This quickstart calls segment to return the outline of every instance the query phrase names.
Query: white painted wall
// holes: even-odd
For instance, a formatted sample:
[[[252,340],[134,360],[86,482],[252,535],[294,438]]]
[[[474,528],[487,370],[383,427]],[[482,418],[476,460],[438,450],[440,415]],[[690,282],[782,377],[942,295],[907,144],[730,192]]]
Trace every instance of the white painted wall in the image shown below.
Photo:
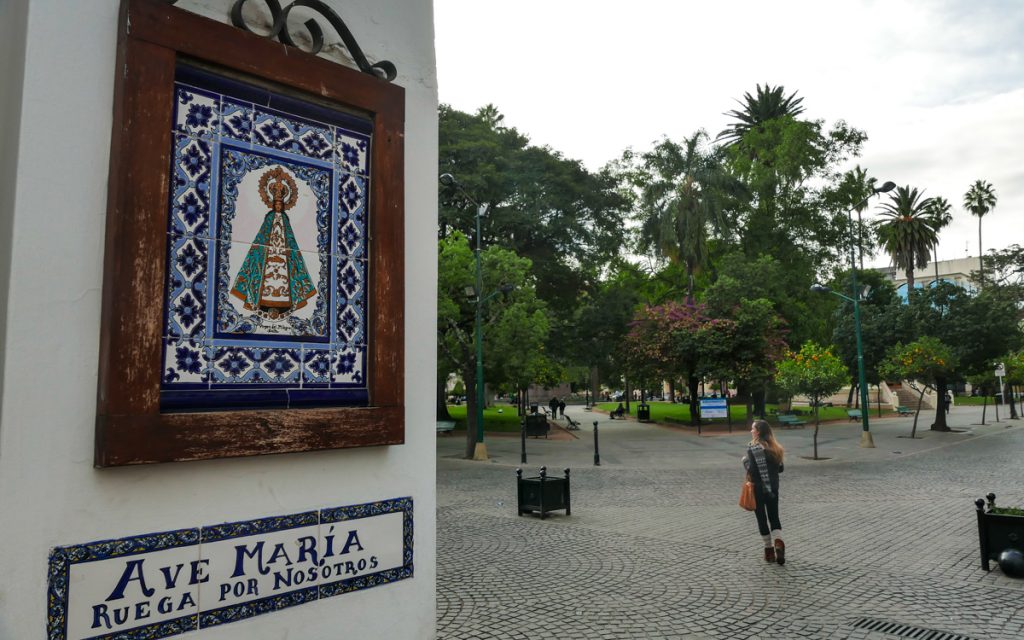
[[[98,470],[92,466],[103,248],[118,0],[34,0],[29,7],[25,38],[16,37],[27,1],[1,2],[0,129],[0,206],[0,309],[6,320],[0,320],[0,353],[3,357],[0,417],[0,639],[30,640],[45,637],[47,553],[56,546],[410,495],[415,499],[415,578],[294,608],[186,636],[207,639],[432,638],[434,630],[435,542],[434,380],[435,370],[437,93],[433,46],[433,16],[431,0],[332,0],[371,59],[388,58],[399,67],[397,80],[407,91],[406,152],[406,445],[399,446]],[[225,16],[232,0],[205,0],[204,12],[219,8]],[[10,284],[6,291],[3,261],[10,254]]]

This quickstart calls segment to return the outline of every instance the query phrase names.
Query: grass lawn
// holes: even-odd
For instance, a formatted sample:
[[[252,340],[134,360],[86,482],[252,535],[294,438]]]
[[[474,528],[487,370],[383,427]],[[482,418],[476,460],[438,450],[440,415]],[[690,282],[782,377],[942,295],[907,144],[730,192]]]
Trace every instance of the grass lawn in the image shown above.
[[[954,406],[981,406],[986,403],[986,398],[982,396],[956,396],[954,400]],[[995,398],[991,396],[987,398],[987,404],[991,405],[995,404]]]
[[[689,405],[664,402],[650,402],[651,419],[656,422],[675,422],[689,424],[690,418]],[[822,407],[819,412],[821,421],[847,420],[846,407]],[[742,404],[731,405],[731,413],[734,426],[747,424],[746,406]],[[813,411],[808,407],[796,407],[803,414],[799,417],[813,424]],[[597,404],[597,408],[603,411],[610,412],[619,405],[615,402]],[[709,424],[727,424],[725,417],[711,420],[705,419],[702,423]],[[777,405],[768,404],[767,408],[769,413],[769,421],[775,423],[772,412],[777,410]],[[630,414],[635,415],[638,403],[634,402],[630,404]]]
[[[516,411],[516,407],[512,405],[501,405],[484,408],[484,430],[492,432],[513,432],[518,433],[520,429],[520,419]],[[448,405],[448,411],[451,417],[456,423],[456,429],[464,430],[466,426],[467,404]]]

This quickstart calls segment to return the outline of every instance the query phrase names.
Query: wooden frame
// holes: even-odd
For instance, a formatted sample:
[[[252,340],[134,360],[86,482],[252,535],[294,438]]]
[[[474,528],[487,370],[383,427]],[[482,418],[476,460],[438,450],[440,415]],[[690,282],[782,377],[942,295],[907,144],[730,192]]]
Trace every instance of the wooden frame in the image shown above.
[[[374,77],[155,0],[124,0],[120,12],[106,230],[94,465],[101,467],[404,443],[404,89]],[[175,67],[181,57],[244,74],[365,114],[373,120],[369,225],[367,381],[370,406],[179,413],[161,413],[162,310],[146,301],[161,299],[166,275],[168,176]]]

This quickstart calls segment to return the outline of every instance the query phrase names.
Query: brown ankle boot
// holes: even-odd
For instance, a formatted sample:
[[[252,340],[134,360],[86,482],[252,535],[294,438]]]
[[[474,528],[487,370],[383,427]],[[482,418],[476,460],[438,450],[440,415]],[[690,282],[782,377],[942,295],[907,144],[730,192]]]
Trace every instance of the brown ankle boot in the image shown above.
[[[784,542],[780,539],[776,539],[774,542],[774,554],[776,562],[780,565],[785,565],[785,546]],[[767,558],[767,552],[766,555]]]
[[[765,561],[769,563],[776,562],[776,553],[774,548],[770,546],[764,548],[764,553]]]

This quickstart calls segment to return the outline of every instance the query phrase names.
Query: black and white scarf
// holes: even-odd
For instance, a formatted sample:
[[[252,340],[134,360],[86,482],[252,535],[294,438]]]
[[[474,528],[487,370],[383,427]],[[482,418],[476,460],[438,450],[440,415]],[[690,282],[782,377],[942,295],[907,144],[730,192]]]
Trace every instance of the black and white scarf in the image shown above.
[[[773,494],[764,447],[759,444],[754,444],[749,447],[748,452],[760,475],[761,479],[762,490],[764,494],[769,496]]]

